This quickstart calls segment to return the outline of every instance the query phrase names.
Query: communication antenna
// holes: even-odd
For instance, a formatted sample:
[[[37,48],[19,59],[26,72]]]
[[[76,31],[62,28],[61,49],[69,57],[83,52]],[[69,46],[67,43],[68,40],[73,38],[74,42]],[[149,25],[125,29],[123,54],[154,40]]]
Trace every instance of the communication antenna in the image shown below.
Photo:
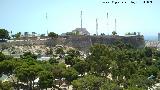
[[[109,24],[108,15],[108,11],[107,13],[107,29],[109,32]]]
[[[116,17],[115,19],[115,32],[116,30]]]
[[[46,11],[46,20],[48,20],[48,16]]]
[[[107,20],[108,18],[108,11],[107,13]]]
[[[96,34],[98,37],[98,21],[96,17]]]
[[[82,10],[81,12],[81,31],[82,29]]]
[[[12,35],[12,29],[10,33],[11,33],[11,37]]]
[[[47,35],[48,37],[48,15],[46,11],[46,17],[45,15],[46,23]]]

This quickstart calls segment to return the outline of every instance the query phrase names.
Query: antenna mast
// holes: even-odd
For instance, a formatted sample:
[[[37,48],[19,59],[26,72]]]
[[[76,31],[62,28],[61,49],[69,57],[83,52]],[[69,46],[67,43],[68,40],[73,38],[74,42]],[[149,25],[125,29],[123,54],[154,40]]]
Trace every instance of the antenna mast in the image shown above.
[[[107,29],[109,32],[109,24],[108,15],[108,11],[107,13]]]
[[[115,19],[115,32],[116,30],[116,17]]]
[[[81,31],[82,29],[82,10],[81,12]]]
[[[98,21],[96,17],[96,34],[98,37]]]
[[[47,34],[48,36],[48,16],[46,11],[46,18],[45,16],[46,20],[46,24]]]

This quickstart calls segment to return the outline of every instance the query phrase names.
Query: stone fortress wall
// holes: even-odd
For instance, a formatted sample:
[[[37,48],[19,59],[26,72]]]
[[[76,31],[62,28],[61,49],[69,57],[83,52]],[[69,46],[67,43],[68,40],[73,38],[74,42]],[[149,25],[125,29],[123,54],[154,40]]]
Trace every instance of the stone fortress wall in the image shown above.
[[[123,36],[117,36],[111,35],[107,35],[105,36],[72,36],[67,38],[66,40],[67,44],[65,44],[76,48],[78,48],[84,50],[88,49],[88,47],[97,43],[102,44],[112,44],[119,40],[125,43],[131,44],[133,46],[139,48],[143,48],[145,46],[144,43],[145,45],[144,41],[144,37],[142,36],[127,36],[129,37]]]
[[[60,36],[59,38],[55,39],[38,40],[27,40],[11,41],[2,43],[1,41],[0,46],[1,48],[4,45],[9,47],[12,46],[24,46],[28,45],[30,46],[35,45],[39,45],[54,46],[58,44],[59,45],[72,46],[70,47],[78,48],[78,49],[86,51],[90,46],[96,43],[103,44],[112,44],[117,41],[120,40],[125,43],[128,43],[136,47],[141,48],[145,46],[144,43],[145,45],[144,41],[144,37],[142,36],[126,36],[110,35],[107,35],[103,36]]]

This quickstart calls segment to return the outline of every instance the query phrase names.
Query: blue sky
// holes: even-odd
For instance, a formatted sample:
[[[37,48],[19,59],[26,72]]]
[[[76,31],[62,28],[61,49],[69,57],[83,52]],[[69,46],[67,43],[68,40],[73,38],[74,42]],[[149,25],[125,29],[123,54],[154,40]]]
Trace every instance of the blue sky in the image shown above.
[[[141,32],[141,34],[148,35],[157,35],[158,32],[160,32],[160,0],[152,0],[152,2],[147,4],[148,3],[143,4],[144,0],[132,0],[136,3],[132,5],[131,0],[128,0],[0,0],[0,28],[4,28],[14,33],[18,32],[22,32],[22,33],[26,31],[31,33],[32,31],[39,33],[37,34],[47,33],[47,28],[49,33],[50,32],[55,32],[59,34],[63,33],[64,32],[68,32],[73,30],[76,28],[80,27],[80,12],[82,9],[83,13],[83,27],[88,29],[87,30],[93,35],[96,31],[96,17],[98,20],[98,32],[100,33],[111,34],[115,27],[114,22],[114,21],[116,17],[117,25],[117,30],[118,34],[123,35],[127,32]],[[113,4],[112,1],[118,1],[121,3],[117,4]],[[46,21],[46,12],[47,14],[48,19]],[[101,2],[110,2],[108,3],[103,3]],[[108,13],[108,20],[107,17],[107,11]],[[121,2],[126,2],[126,4],[124,3]],[[108,22],[108,27],[107,25]]]

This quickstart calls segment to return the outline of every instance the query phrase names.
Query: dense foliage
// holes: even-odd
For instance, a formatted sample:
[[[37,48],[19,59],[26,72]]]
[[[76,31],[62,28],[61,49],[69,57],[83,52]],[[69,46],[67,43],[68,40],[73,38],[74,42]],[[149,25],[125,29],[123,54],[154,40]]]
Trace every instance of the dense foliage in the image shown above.
[[[51,33],[48,33],[48,37],[51,37],[53,40],[53,38],[57,38],[58,36],[59,35],[53,32],[49,32]]]
[[[11,38],[9,36],[9,32],[8,31],[4,29],[0,29],[0,39],[3,40]]]
[[[132,46],[119,42],[115,43],[117,44],[112,45],[108,45],[98,44],[94,45],[90,48],[90,52],[88,53],[86,59],[78,50],[70,49],[67,51],[63,51],[63,49],[57,49],[56,54],[58,55],[53,55],[51,59],[47,61],[38,61],[36,55],[29,52],[24,53],[21,57],[17,59],[6,56],[0,53],[0,72],[1,76],[5,75],[9,78],[12,80],[6,81],[1,81],[0,86],[0,90],[8,90],[13,88],[18,89],[22,88],[29,90],[35,90],[50,88],[56,88],[60,90],[63,83],[67,84],[68,88],[72,85],[75,90],[145,90],[152,87],[154,84],[159,82],[160,76],[160,52],[153,48],[149,48],[147,47],[139,49],[131,47]],[[58,59],[57,56],[62,56]]]

